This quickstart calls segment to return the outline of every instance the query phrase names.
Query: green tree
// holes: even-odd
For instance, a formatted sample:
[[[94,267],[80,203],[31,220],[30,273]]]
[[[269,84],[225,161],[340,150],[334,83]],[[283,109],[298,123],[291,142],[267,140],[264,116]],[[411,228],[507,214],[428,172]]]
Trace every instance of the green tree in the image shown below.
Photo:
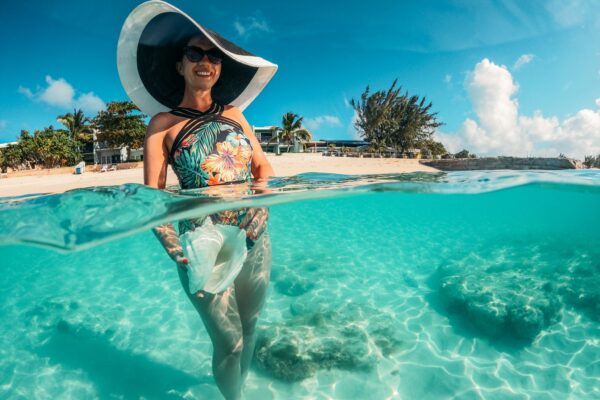
[[[598,154],[595,158],[593,155],[589,155],[585,156],[583,163],[587,168],[600,168],[600,154]]]
[[[465,149],[463,149],[454,155],[456,159],[457,158],[469,158],[469,151]]]
[[[23,157],[21,149],[18,144],[10,144],[0,150],[2,151],[2,162],[1,167],[4,172],[8,168],[15,170],[22,168],[23,164]]]
[[[67,113],[56,118],[58,122],[64,125],[71,139],[79,143],[83,144],[91,142],[93,139],[93,132],[91,124],[91,119],[86,117],[81,109],[74,109],[73,113]]]
[[[97,139],[101,141],[106,141],[109,146],[117,148],[122,147],[127,147],[127,159],[130,160],[131,149],[139,148],[143,146],[146,129],[146,125],[143,120],[146,116],[141,113],[138,107],[130,101],[115,101],[107,104],[107,109],[99,112],[93,121],[93,125],[98,129]]]
[[[369,95],[370,89],[368,85],[359,100],[351,99],[350,103],[355,110],[357,117],[354,124],[362,138],[370,144],[369,151],[379,151],[385,148],[390,136],[390,132],[393,128],[390,123],[391,108],[394,101],[398,96],[401,89],[394,90],[395,82],[387,92],[379,91]]]
[[[357,114],[355,125],[362,138],[370,143],[370,147],[380,150],[389,147],[393,147],[403,152],[416,147],[425,142],[430,141],[435,129],[443,124],[437,120],[437,113],[431,112],[432,103],[427,101],[425,97],[411,96],[407,92],[401,94],[401,87],[395,89],[397,78],[387,91],[378,91],[370,95],[368,85],[358,101],[352,99],[351,103]]]
[[[268,142],[275,142],[278,138],[280,143],[286,143],[290,145],[297,142],[304,144],[312,139],[312,134],[307,129],[302,126],[303,117],[291,112],[288,112],[282,116],[282,127],[278,130],[276,135]],[[288,147],[288,153],[289,151],[289,145]]]
[[[68,165],[73,165],[82,159],[76,143],[71,139],[66,131],[62,130],[56,130],[51,126],[40,130],[34,131],[33,135],[24,129],[17,140],[17,144],[12,144],[2,149],[2,168],[20,169],[32,169],[38,166],[50,168]]]
[[[29,154],[29,158],[35,160],[34,163],[43,165],[46,168],[51,168],[75,164],[81,160],[81,155],[79,151],[77,143],[73,140],[65,130],[55,130],[51,125],[41,131],[36,130],[33,136],[31,145],[27,142],[31,139],[28,138],[24,145],[31,146],[31,152]]]
[[[423,153],[430,152],[432,156],[439,156],[447,154],[447,150],[443,144],[432,139],[429,139],[417,144],[417,147],[419,147]]]

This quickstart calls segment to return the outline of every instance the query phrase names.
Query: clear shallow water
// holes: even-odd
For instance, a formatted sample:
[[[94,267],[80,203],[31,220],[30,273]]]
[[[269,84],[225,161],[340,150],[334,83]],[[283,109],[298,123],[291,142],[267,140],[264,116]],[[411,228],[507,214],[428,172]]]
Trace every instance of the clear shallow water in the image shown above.
[[[178,196],[130,184],[110,189],[77,191],[0,203],[1,302],[0,393],[5,398],[220,398],[210,372],[211,345],[202,323],[181,289],[176,269],[148,228],[156,223],[240,205],[271,205],[270,229],[273,246],[273,273],[266,306],[262,313],[255,365],[244,390],[248,399],[332,398],[407,399],[471,398],[600,399],[600,172],[591,170],[560,172],[487,172],[357,177],[309,174],[271,182],[274,193],[243,199],[238,188],[230,187],[226,203],[204,192]]]

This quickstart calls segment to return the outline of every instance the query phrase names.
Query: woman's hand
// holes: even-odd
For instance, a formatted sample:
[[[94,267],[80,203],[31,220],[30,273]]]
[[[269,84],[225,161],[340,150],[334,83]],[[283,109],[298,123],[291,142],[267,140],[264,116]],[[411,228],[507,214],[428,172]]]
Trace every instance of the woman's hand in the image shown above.
[[[172,260],[180,267],[187,269],[187,265],[189,261],[184,255],[182,251],[183,250],[177,250],[172,253],[168,250],[167,251]]]
[[[154,233],[171,259],[180,267],[187,268],[188,260],[184,255],[178,235],[172,224],[168,223],[153,228]]]
[[[266,228],[269,214],[268,208],[249,208],[245,216],[239,225],[240,229],[245,229],[247,232],[247,237],[252,240],[256,240],[263,233]]]

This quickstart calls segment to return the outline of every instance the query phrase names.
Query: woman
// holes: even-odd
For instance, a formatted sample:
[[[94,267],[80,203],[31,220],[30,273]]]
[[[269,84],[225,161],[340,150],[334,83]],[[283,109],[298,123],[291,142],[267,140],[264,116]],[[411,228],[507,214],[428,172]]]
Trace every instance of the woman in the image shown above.
[[[160,189],[166,187],[167,165],[171,165],[184,189],[250,180],[263,181],[273,174],[273,170],[265,156],[257,139],[239,107],[223,103],[238,103],[245,107],[266,84],[275,71],[276,66],[250,54],[222,38],[214,32],[201,27],[182,12],[163,2],[151,1],[137,7],[130,15],[124,26],[119,42],[118,60],[121,79],[132,100],[143,110],[153,116],[148,126],[144,147],[144,180],[146,185]],[[221,293],[189,292],[187,262],[178,236],[205,223],[206,219],[179,221],[179,234],[171,223],[153,229],[170,256],[177,264],[180,281],[188,297],[202,318],[214,347],[212,368],[217,386],[226,399],[240,399],[242,382],[247,375],[254,350],[256,323],[265,298],[271,266],[271,248],[267,225],[268,212],[264,207],[224,212],[209,216],[212,223],[234,225],[246,231],[248,252],[241,270],[233,284]],[[169,78],[170,71],[159,73],[159,66],[169,59],[169,54],[178,54],[171,68],[178,76]],[[163,32],[178,32],[171,41]],[[171,94],[178,91],[177,85],[181,86],[182,95]],[[253,62],[261,65],[244,64],[238,60]],[[170,110],[156,113],[157,107]],[[181,99],[176,105],[172,102],[177,96]],[[132,38],[140,38],[135,47]],[[189,39],[182,41],[182,31]]]

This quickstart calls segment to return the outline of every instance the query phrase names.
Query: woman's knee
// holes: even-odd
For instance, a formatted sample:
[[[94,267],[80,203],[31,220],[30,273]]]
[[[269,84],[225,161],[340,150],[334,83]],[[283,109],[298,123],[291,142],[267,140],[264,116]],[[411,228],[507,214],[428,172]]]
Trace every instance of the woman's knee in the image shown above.
[[[240,335],[240,337],[234,340],[230,340],[223,342],[217,343],[219,344],[214,343],[214,351],[215,357],[222,359],[227,358],[239,359],[243,351],[243,339]]]

